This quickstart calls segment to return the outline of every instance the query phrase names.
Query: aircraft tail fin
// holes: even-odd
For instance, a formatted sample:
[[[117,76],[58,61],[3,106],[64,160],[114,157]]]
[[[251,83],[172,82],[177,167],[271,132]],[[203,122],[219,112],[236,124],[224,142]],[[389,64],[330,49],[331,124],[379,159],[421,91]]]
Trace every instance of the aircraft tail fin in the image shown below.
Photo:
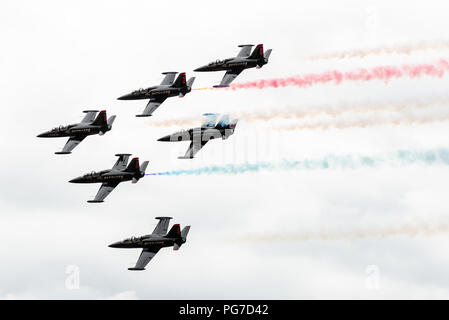
[[[176,239],[173,247],[173,250],[178,250],[186,241],[186,239],[190,229],[190,226],[186,226],[182,229],[180,238]]]
[[[166,235],[167,238],[179,238],[181,237],[181,233],[180,226],[179,224],[174,224]]]
[[[107,123],[106,110],[101,110],[103,111],[100,111],[95,119],[92,124],[95,125],[106,125]]]
[[[175,81],[172,85],[172,87],[181,88],[186,86],[186,74],[187,73],[183,72],[179,74]]]
[[[140,173],[139,159],[140,158],[136,157],[132,159],[125,170],[127,172],[134,172],[139,171]]]
[[[258,44],[251,54],[250,57],[252,59],[260,59],[264,58],[264,53],[263,44]]]

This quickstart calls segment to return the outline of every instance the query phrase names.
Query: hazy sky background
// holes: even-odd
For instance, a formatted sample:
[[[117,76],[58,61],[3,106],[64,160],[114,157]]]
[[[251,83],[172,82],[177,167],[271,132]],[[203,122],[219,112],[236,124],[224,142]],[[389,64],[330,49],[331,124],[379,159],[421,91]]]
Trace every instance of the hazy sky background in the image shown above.
[[[270,112],[296,108],[307,111],[323,105],[339,107],[354,105],[427,102],[437,98],[449,100],[448,77],[407,79],[319,85],[308,88],[291,87],[272,89],[193,91],[182,99],[170,98],[149,118],[134,118],[145,106],[147,101],[117,101],[116,98],[135,89],[160,83],[164,71],[184,71],[197,77],[194,88],[208,87],[221,81],[223,72],[194,74],[192,70],[211,61],[237,55],[239,44],[261,44],[273,50],[268,66],[243,72],[235,83],[328,71],[410,63],[432,63],[449,55],[449,46],[403,54],[380,54],[359,58],[309,60],[315,56],[354,50],[417,45],[425,41],[440,45],[449,42],[448,1],[376,1],[188,1],[2,1],[0,5],[0,101],[2,116],[0,147],[2,151],[0,201],[0,298],[88,298],[213,299],[392,298],[449,298],[449,253],[445,245],[449,238],[446,232],[344,238],[349,234],[372,233],[376,230],[443,229],[448,225],[447,187],[449,167],[441,165],[384,166],[377,168],[277,171],[235,175],[147,176],[136,184],[123,183],[101,204],[89,204],[100,185],[69,185],[68,180],[90,171],[110,168],[115,161],[114,153],[130,153],[150,162],[147,173],[225,164],[323,157],[330,154],[383,154],[401,149],[424,150],[449,147],[447,121],[420,125],[387,125],[363,128],[295,131],[279,131],[272,128],[281,120],[265,123],[240,120],[234,135],[227,141],[212,141],[192,160],[177,160],[187,149],[188,143],[162,143],[155,140],[181,127],[152,127],[152,121],[198,116],[198,125],[204,112]],[[169,248],[161,250],[144,272],[129,272],[141,251],[107,248],[110,243],[129,237],[151,233],[160,215],[174,216],[173,223],[192,226],[187,243],[176,253]],[[111,131],[103,136],[89,136],[69,156],[56,155],[67,139],[37,139],[36,135],[53,127],[78,122],[86,109],[104,109],[118,116]],[[267,234],[319,235],[311,240],[253,242],[244,239],[249,235],[263,236]],[[71,289],[72,270],[79,270],[79,289]],[[357,120],[357,113],[335,121]],[[326,238],[327,233],[337,235],[338,239]]]

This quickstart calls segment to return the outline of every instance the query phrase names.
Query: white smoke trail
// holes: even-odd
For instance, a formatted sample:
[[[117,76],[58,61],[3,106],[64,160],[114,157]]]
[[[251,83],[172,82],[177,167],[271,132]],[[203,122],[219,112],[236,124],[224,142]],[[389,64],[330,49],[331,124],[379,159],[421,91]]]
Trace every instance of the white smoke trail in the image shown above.
[[[364,58],[368,56],[377,55],[387,55],[398,54],[409,55],[415,52],[424,51],[432,51],[449,50],[449,41],[443,40],[438,41],[422,41],[417,43],[411,44],[404,44],[394,45],[372,48],[341,51],[342,52],[336,52],[305,57],[302,59],[314,61],[315,60],[344,59],[349,58]]]
[[[290,121],[290,123],[271,126],[273,129],[281,131],[306,130],[324,130],[333,129],[364,128],[385,125],[421,125],[449,121],[449,107],[445,108],[439,108],[424,112],[400,112],[378,113],[369,113],[358,115],[352,115],[344,117],[322,117],[314,119],[309,119]]]
[[[410,112],[414,110],[421,110],[444,106],[449,106],[449,98],[436,98],[429,101],[412,101],[397,103],[386,103],[380,104],[370,103],[337,105],[305,106],[291,107],[279,109],[274,108],[271,110],[260,110],[249,112],[243,112],[241,111],[232,113],[232,116],[246,122],[267,122],[278,119],[283,120],[293,120],[310,119],[322,116],[332,117],[334,122],[339,120],[335,118],[350,114],[367,114],[375,112],[388,112],[403,113]],[[198,126],[201,119],[197,117],[188,117],[181,119],[170,119],[164,120],[152,119],[149,125],[155,127],[177,127]],[[383,124],[392,123],[404,124],[411,123],[410,118],[405,117],[401,119],[400,115],[393,115],[390,120],[383,120]],[[362,127],[367,126],[366,120],[362,120],[359,126]],[[425,119],[420,122],[428,124],[430,120],[423,115]],[[357,123],[353,123],[352,127],[356,127]],[[324,126],[330,127],[330,124]],[[278,127],[279,131],[283,129]],[[301,122],[298,126],[301,127]],[[413,123],[419,122],[418,120]]]
[[[357,230],[339,230],[315,232],[279,233],[249,234],[235,238],[235,240],[243,242],[260,242],[264,243],[287,242],[300,242],[316,240],[323,241],[352,240],[361,240],[370,238],[381,239],[386,237],[401,236],[414,237],[419,235],[426,236],[433,236],[442,233],[449,233],[449,222],[438,222],[436,223],[407,224],[399,225],[392,225],[380,227],[369,227]]]

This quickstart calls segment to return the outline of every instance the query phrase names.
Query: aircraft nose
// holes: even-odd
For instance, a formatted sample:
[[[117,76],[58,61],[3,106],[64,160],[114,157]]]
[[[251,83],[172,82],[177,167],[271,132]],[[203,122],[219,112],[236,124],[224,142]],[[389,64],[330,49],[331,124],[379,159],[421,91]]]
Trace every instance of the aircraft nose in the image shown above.
[[[108,247],[115,248],[120,248],[121,244],[121,241],[120,241],[113,243],[108,246]]]
[[[39,137],[48,137],[49,132],[48,131],[43,133],[42,133],[36,136]]]
[[[163,137],[159,139],[157,140],[159,141],[170,141],[171,136],[169,135]]]
[[[116,99],[118,100],[130,100],[131,96],[131,94],[126,94],[122,96],[118,98]]]
[[[69,183],[80,183],[82,179],[82,177],[79,177],[69,180]]]
[[[208,67],[209,66],[204,66],[194,69],[195,72],[198,72],[207,71]]]

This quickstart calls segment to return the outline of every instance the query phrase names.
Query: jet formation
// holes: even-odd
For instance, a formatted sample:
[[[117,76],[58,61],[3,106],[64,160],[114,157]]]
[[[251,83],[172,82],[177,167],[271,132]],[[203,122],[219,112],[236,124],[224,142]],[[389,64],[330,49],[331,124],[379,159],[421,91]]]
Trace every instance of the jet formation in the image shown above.
[[[96,134],[103,135],[108,131],[112,129],[112,125],[116,117],[115,115],[107,119],[106,112],[105,110],[99,112],[96,110],[87,110],[82,112],[87,113],[80,123],[73,124],[65,126],[62,125],[51,130],[38,135],[37,137],[46,138],[69,137],[69,139],[63,148],[63,150],[55,153],[56,154],[70,154],[73,149],[84,140],[87,136]]]
[[[127,165],[130,154],[116,154],[119,158],[111,169],[108,169],[97,172],[92,172],[73,179],[68,182],[73,183],[100,183],[102,184],[98,192],[93,200],[88,200],[89,203],[98,203],[103,202],[106,197],[110,194],[119,183],[126,181],[132,181],[132,183],[137,183],[141,178],[145,176],[145,172],[148,165],[149,161],[142,162],[142,166],[139,166],[139,158],[133,158],[129,164]]]
[[[238,120],[234,118],[231,122],[228,114],[222,116],[218,122],[217,121],[218,114],[211,113],[207,113],[205,119],[200,127],[192,128],[187,130],[183,130],[163,137],[157,140],[160,141],[168,142],[187,141],[191,141],[190,145],[184,156],[178,157],[180,159],[192,159],[208,141],[218,138],[227,139],[234,133]]]
[[[149,99],[147,105],[142,114],[136,115],[136,117],[145,117],[152,116],[152,113],[169,97],[178,96],[183,97],[190,92],[194,81],[195,77],[190,78],[186,83],[186,75],[184,72],[179,74],[176,80],[174,81],[177,72],[164,72],[165,77],[162,81],[160,85],[149,87],[145,89],[141,88],[118,98],[118,100],[136,100]]]
[[[152,234],[137,237],[133,237],[113,243],[108,247],[117,248],[143,248],[136,265],[128,270],[145,270],[146,266],[161,248],[168,247],[178,250],[186,241],[191,226],[186,226],[181,230],[179,224],[174,224],[167,233],[168,228],[171,217],[156,217],[159,221]],[[122,182],[129,181],[136,183],[145,176],[145,172],[149,162],[145,161],[140,165],[137,157],[128,162],[131,154],[115,154],[119,157],[111,169],[88,173],[68,181],[72,183],[101,183],[101,186],[93,200],[87,200],[91,203],[104,202],[105,198]],[[190,141],[190,145],[186,153],[179,159],[192,159],[205,145],[209,140],[221,138],[226,140],[234,133],[238,120],[234,118],[231,122],[229,115],[225,114],[217,121],[219,114],[211,113],[205,113],[206,118],[199,127],[184,130],[162,137],[157,141]],[[176,96],[183,97],[191,91],[195,76],[186,81],[186,72],[179,73],[177,77],[178,72],[163,72],[164,78],[160,84],[143,89],[136,90],[117,99],[120,100],[149,100],[143,112],[135,117],[149,117],[167,98]],[[42,138],[68,137],[69,138],[63,149],[55,154],[68,154],[88,136],[96,134],[103,135],[112,129],[112,125],[116,117],[115,115],[107,119],[106,111],[86,110],[86,114],[80,123],[57,127],[36,136]],[[228,87],[232,82],[243,70],[251,68],[260,68],[267,64],[272,50],[270,49],[264,52],[263,45],[259,44],[252,52],[253,45],[239,45],[240,51],[236,57],[214,61],[193,71],[200,72],[226,71],[221,83],[213,87]]]
[[[117,248],[142,248],[141,253],[134,267],[127,269],[132,271],[141,270],[145,270],[145,267],[158,252],[161,248],[168,247],[173,247],[174,250],[178,250],[186,241],[187,236],[191,226],[186,226],[181,230],[179,224],[174,224],[168,233],[167,233],[169,222],[172,217],[156,217],[159,221],[154,230],[151,234],[138,237],[133,237],[113,243],[108,247]]]
[[[206,65],[198,68],[193,71],[198,72],[226,71],[226,72],[220,84],[214,86],[215,88],[224,87],[228,87],[230,84],[243,70],[256,67],[256,68],[260,68],[267,63],[272,50],[271,48],[264,52],[263,45],[259,43],[251,54],[251,50],[254,45],[238,45],[241,49],[236,57],[220,60],[213,61]]]

